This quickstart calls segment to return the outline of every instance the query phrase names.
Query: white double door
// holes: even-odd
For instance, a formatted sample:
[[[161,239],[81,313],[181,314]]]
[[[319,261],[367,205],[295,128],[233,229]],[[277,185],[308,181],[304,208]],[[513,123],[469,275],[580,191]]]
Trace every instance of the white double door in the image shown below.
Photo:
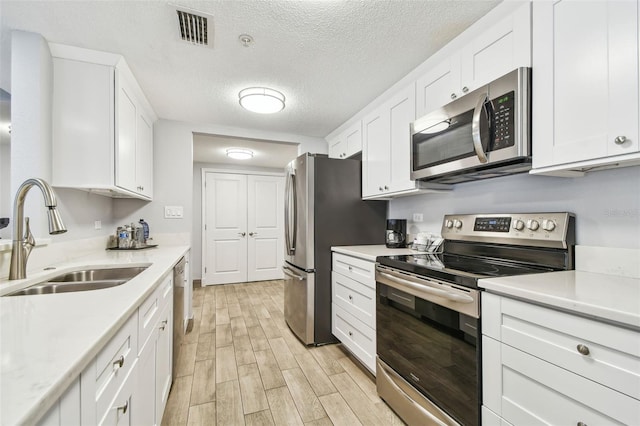
[[[205,172],[204,207],[204,261],[203,284],[208,285],[277,279],[283,278],[282,268],[284,253],[284,176],[253,175]]]

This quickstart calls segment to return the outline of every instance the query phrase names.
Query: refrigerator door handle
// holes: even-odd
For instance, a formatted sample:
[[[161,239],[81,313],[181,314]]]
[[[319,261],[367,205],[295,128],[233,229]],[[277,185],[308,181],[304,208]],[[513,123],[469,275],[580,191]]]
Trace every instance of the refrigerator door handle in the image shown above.
[[[300,281],[304,281],[305,279],[306,278],[300,275],[296,274],[295,274],[293,270],[285,266],[283,266],[282,269],[285,274],[286,275],[292,278],[294,278]]]
[[[297,236],[297,193],[294,173],[289,173],[285,190],[286,195],[285,210],[285,236],[287,251],[288,255],[293,255],[296,249],[295,244]],[[291,235],[291,221],[293,215],[293,235]]]

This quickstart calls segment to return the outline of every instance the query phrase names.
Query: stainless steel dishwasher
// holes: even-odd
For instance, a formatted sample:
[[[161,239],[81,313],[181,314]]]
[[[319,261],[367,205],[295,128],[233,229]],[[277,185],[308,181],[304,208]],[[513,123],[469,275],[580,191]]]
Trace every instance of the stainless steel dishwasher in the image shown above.
[[[172,376],[175,380],[177,369],[177,363],[178,355],[183,339],[185,331],[184,326],[184,304],[185,270],[186,260],[183,256],[174,267],[173,272],[174,291],[173,308],[173,361]]]

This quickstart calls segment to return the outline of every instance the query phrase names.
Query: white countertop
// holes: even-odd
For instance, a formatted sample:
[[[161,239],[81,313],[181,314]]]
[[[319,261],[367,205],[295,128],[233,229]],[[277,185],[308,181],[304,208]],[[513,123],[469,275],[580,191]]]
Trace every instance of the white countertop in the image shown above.
[[[487,278],[479,281],[479,286],[492,293],[514,297],[603,320],[630,326],[640,330],[640,279],[599,273],[580,271],[561,271],[548,273],[497,278]]]
[[[331,251],[375,262],[377,256],[402,255],[420,253],[407,248],[388,248],[384,245],[359,245],[357,246],[337,246],[331,247]]]
[[[0,295],[10,292],[79,267],[122,266],[139,266],[150,264],[149,268],[121,286],[99,290],[69,293],[8,297],[0,297],[0,425],[33,424],[50,408],[110,339],[134,312],[165,275],[170,272],[177,261],[189,250],[188,246],[167,246],[137,251],[106,251],[94,252],[73,261],[60,264],[56,270],[29,274],[27,280],[11,281],[0,281]]]

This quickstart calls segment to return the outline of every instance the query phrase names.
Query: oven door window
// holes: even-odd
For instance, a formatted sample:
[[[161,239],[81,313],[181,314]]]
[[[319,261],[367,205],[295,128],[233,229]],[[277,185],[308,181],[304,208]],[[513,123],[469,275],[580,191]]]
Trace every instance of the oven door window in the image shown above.
[[[479,320],[416,297],[377,282],[377,353],[380,358],[428,398],[460,423],[466,425],[479,425],[479,369],[480,364],[479,341]]]

